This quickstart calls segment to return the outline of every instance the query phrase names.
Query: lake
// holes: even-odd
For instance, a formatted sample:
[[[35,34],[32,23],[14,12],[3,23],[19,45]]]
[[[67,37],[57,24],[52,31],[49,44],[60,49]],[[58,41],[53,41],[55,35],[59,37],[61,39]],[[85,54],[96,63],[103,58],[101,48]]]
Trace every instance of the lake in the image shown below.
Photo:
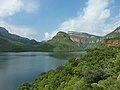
[[[17,87],[24,82],[32,82],[40,73],[45,72],[49,70],[54,69],[58,66],[65,63],[66,62],[67,62],[66,58],[63,57],[68,57],[72,55],[66,55],[70,53],[65,54],[63,53],[59,53],[55,54],[57,53],[40,52],[26,52],[14,53],[10,52],[12,53],[0,53],[0,90],[16,90]]]

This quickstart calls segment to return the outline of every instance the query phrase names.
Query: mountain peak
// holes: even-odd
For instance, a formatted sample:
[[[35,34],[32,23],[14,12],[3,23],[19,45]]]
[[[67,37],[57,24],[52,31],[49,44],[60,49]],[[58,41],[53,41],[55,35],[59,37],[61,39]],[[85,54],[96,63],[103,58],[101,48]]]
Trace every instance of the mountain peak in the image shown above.
[[[65,35],[68,34],[62,31],[60,31],[55,35]]]
[[[31,44],[35,45],[39,43],[37,41],[28,39],[29,38],[22,37],[18,35],[9,33],[8,30],[3,27],[0,27],[0,36],[6,39],[7,39],[19,42],[26,44]]]
[[[52,38],[55,39],[62,38],[66,39],[70,39],[70,36],[66,33],[62,31],[60,31]]]
[[[8,33],[8,32],[4,27],[0,27],[0,33]]]
[[[105,36],[105,37],[110,38],[116,37],[120,36],[120,26],[118,27],[112,32]]]

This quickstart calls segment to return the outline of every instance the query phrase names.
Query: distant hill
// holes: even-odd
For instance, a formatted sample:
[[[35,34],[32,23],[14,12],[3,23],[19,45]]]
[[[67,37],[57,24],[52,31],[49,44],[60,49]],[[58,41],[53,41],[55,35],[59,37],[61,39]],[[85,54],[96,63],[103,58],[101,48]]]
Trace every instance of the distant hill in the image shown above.
[[[30,51],[34,50],[34,45],[37,45],[39,43],[37,41],[28,39],[29,38],[25,38],[14,34],[9,33],[8,30],[4,29],[6,28],[0,27],[0,51]]]
[[[23,44],[19,42],[14,41],[6,39],[0,36],[0,51],[23,51],[23,47],[22,49]]]
[[[34,45],[38,44],[38,42],[34,40],[29,40],[31,39],[26,38],[13,34],[9,33],[8,30],[4,29],[6,28],[0,27],[0,36],[5,38],[11,40],[23,43],[24,44],[30,44]]]

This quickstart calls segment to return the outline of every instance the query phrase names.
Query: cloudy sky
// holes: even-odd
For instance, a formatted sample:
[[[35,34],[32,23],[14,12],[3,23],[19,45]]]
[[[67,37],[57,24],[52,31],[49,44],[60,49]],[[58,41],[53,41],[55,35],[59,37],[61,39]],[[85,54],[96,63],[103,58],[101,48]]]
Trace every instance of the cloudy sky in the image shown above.
[[[4,27],[9,30],[9,32],[19,35],[27,37],[31,39],[33,38],[40,41],[42,40],[46,40],[51,38],[59,31],[65,31],[65,32],[69,31],[86,32],[88,33],[102,36],[112,31],[117,27],[120,26],[120,0],[0,0],[0,26]]]

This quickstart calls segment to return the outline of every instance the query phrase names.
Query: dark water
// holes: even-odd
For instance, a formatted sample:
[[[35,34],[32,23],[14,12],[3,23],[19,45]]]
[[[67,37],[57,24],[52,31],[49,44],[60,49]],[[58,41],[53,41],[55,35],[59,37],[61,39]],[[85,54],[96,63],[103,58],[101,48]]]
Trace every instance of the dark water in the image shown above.
[[[45,72],[51,69],[53,69],[60,65],[65,63],[66,62],[67,62],[66,58],[63,57],[67,56],[68,58],[68,55],[66,54],[62,54],[64,53],[58,54],[58,53],[54,55],[54,53],[50,53],[36,52],[24,52],[20,53],[0,53],[0,90],[16,90],[17,86],[24,82],[30,82],[36,78],[40,73]]]

